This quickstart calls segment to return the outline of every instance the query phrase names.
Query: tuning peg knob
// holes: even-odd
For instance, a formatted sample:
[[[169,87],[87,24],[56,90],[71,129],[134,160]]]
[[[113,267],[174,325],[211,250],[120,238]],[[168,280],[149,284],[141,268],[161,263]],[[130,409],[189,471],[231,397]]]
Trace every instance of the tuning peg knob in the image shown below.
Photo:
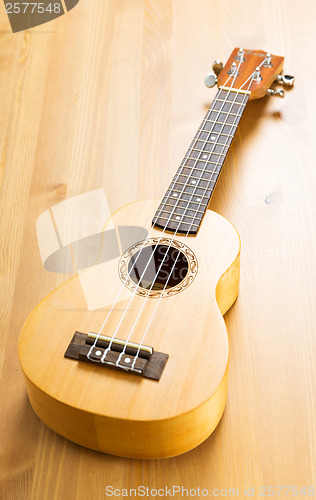
[[[238,53],[236,57],[235,56],[235,60],[243,62],[244,61],[245,61],[244,53],[244,49],[242,48],[241,47],[238,51]]]
[[[280,98],[284,98],[285,94],[283,89],[268,89],[267,94],[282,97]]]
[[[277,79],[275,80],[282,84],[286,86],[292,86],[294,85],[295,77],[290,75],[278,75]]]
[[[273,66],[271,60],[271,55],[270,53],[266,53],[264,63],[263,65],[266,67],[271,67]]]
[[[205,85],[209,88],[211,88],[215,86],[217,82],[217,76],[213,73],[207,73],[206,77],[205,78]]]
[[[219,60],[215,60],[212,66],[213,72],[218,76],[223,68],[223,63]]]
[[[256,81],[257,82],[262,80],[262,77],[260,73],[260,68],[258,65],[255,70],[252,77],[253,81]]]
[[[231,65],[231,68],[227,73],[232,76],[238,76],[237,67],[237,65],[235,61],[233,61]]]

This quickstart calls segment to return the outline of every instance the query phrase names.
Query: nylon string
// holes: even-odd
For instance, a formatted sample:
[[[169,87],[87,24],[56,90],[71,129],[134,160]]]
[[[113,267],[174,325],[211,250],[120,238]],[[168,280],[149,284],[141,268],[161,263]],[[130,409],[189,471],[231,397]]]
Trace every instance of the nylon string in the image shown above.
[[[181,195],[188,184],[189,176],[188,179],[184,185],[181,193],[175,204],[164,229],[147,264],[136,286],[135,291],[130,299],[128,304],[111,340],[110,344],[102,356],[101,361],[104,362],[106,356],[109,351],[121,324],[132,300],[145,273],[150,261],[152,258],[162,238],[162,237],[178,203],[181,199]],[[129,334],[128,338],[125,342],[124,348],[119,357],[116,363],[116,365],[126,369],[119,364],[121,359],[126,350],[130,338],[133,332],[150,293],[166,257],[183,219],[186,213],[183,213],[182,218],[179,222],[178,226],[175,231],[171,241],[154,279],[152,285],[147,293],[147,296]],[[149,234],[144,241],[144,243],[125,280],[107,316],[104,321],[94,342],[89,351],[88,357],[97,343],[98,339],[115,304],[125,284],[125,283],[136,264],[137,260],[146,244],[149,238]],[[180,254],[178,251],[178,254],[163,290],[162,291],[155,308],[149,323],[145,331],[133,363],[131,369],[133,370],[146,335],[155,313],[168,283]],[[177,174],[165,196],[166,196],[169,190],[173,190],[171,186],[175,184],[184,168],[190,168],[193,170],[202,153],[203,150],[201,150],[195,162],[194,166],[189,167],[186,165],[182,165]],[[202,122],[202,130],[204,129],[204,125],[209,116],[212,111],[218,111],[219,116],[228,98],[229,91],[225,100],[224,100],[220,110],[214,110],[211,105],[208,113]],[[240,92],[236,92],[235,98],[232,103],[226,119],[223,124],[220,132],[217,132],[217,139],[219,138],[222,130],[227,123],[227,119],[232,108]],[[205,168],[201,170],[201,173],[197,183],[191,195],[189,204],[192,199],[198,186],[198,183],[201,179],[208,165],[207,160],[205,163]],[[210,190],[210,185],[213,181],[213,175],[220,173],[215,171],[211,175],[207,186],[204,191],[205,194],[209,188]],[[250,82],[247,91],[252,83],[253,73],[238,90],[241,90],[250,78]],[[233,89],[233,85],[238,73],[239,68],[242,61],[240,61],[234,78],[230,88]],[[196,216],[195,214],[184,239],[185,242]],[[214,150],[214,149],[217,144],[217,140],[213,143],[213,149],[207,152],[210,156]],[[210,130],[204,142],[204,146],[213,132]],[[163,211],[164,205],[163,201],[162,201],[159,215]],[[244,99],[240,105],[243,106],[247,95],[246,93]],[[201,202],[194,213],[196,214],[201,206]],[[225,86],[231,77],[230,75],[223,86]],[[229,124],[233,127],[238,116],[236,116],[233,124]],[[227,146],[228,136],[223,147]],[[214,168],[216,169],[219,163],[218,160]],[[188,151],[192,150],[192,145]],[[155,218],[159,218],[158,214]],[[199,128],[199,135],[201,132]],[[154,228],[152,227],[150,233]],[[199,140],[199,136],[198,138],[195,140]],[[263,61],[260,66],[263,64]]]
[[[156,279],[168,254],[168,252],[176,235],[185,214],[184,213],[179,223],[168,246],[164,256],[161,262],[154,278],[151,286],[147,292],[147,296],[143,302],[142,306],[131,330],[125,342],[124,347],[116,362],[116,366],[122,367],[120,364],[120,360],[125,353],[130,338],[133,332],[137,322],[143,310],[148,299],[149,294],[153,287]],[[114,339],[118,331],[135,294],[136,294],[137,288],[141,282],[156,249],[162,239],[162,235],[166,230],[164,229],[156,245],[155,249],[147,263],[134,292],[130,299],[128,304],[117,326],[112,339]],[[195,193],[198,188],[198,184],[207,168],[207,162],[205,162],[205,168],[201,170],[200,176],[190,196],[189,204],[195,194]],[[182,193],[187,185],[189,185],[189,177],[184,185],[181,193],[177,200],[166,224],[166,227],[178,203]],[[229,91],[218,112],[218,116],[226,104],[229,95]],[[232,88],[237,76],[240,65],[243,61],[240,61],[230,88]],[[134,369],[140,350],[140,345],[137,352],[137,356],[135,356],[131,369]],[[210,129],[204,142],[204,147],[210,136],[214,132]],[[219,137],[226,123],[227,125],[228,114],[222,126],[217,138]],[[193,170],[202,153],[202,149],[196,159],[193,167],[191,167]],[[104,361],[110,346],[108,346],[101,359]],[[211,111],[211,108],[202,123],[204,125]],[[171,275],[170,273],[167,283],[161,293],[160,299],[161,298],[169,280]],[[211,155],[217,143],[217,139],[213,145],[213,149],[208,153]],[[208,186],[211,184],[214,173],[212,173]],[[179,252],[173,267],[174,268],[180,254]],[[192,226],[192,222],[185,237],[186,238]],[[237,92],[233,102],[235,104],[237,97]],[[201,207],[201,202],[196,211]],[[204,194],[207,190],[207,187],[204,191]],[[146,327],[146,332],[149,330]],[[230,108],[232,109],[233,103]],[[126,366],[122,368],[127,368]]]
[[[99,330],[94,342],[91,346],[87,355],[88,359],[96,346],[100,336],[122,292],[124,288],[125,284],[129,278],[131,273],[135,268],[137,261],[146,245],[147,242],[151,234],[156,228],[152,226],[147,236],[144,241],[142,246],[132,266],[123,282],[113,303],[106,317]],[[165,225],[167,226],[172,216],[180,198],[187,184],[185,184],[180,194],[179,198],[176,202]],[[177,178],[173,180],[173,183],[176,183],[180,175],[182,175],[183,169],[187,167],[185,165],[181,165],[181,169],[176,174]],[[115,338],[115,334],[111,339],[110,345],[108,346],[107,351],[103,357],[102,355],[101,361],[103,361],[107,353],[111,348],[113,342]],[[163,211],[164,207],[164,203],[160,203],[161,207],[156,218],[158,218]],[[159,241],[155,246],[151,258],[152,258],[159,244]],[[225,82],[224,86],[225,86],[232,76],[229,76]],[[136,290],[139,285],[143,276],[143,274],[136,286]],[[209,113],[212,111],[217,111],[210,108],[208,112]],[[165,233],[166,227],[165,227],[161,234]],[[192,150],[192,145],[188,150],[188,151]],[[196,161],[194,166],[189,168],[194,168]],[[210,105],[213,106],[214,102]],[[203,122],[205,121],[205,117]],[[179,224],[177,228],[178,230]]]

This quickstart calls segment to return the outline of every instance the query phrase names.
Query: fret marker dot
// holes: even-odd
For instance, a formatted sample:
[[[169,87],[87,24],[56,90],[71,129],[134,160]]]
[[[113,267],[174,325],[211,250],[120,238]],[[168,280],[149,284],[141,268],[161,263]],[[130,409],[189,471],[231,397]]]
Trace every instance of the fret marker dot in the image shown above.
[[[95,354],[96,356],[100,356],[102,353],[102,351],[98,350],[94,352],[96,353]]]
[[[211,140],[215,141],[216,137],[215,136],[211,136]]]
[[[176,197],[177,197],[177,193],[173,193],[173,196]]]
[[[194,180],[192,180],[192,184],[196,184],[196,181]]]
[[[178,216],[177,215],[176,220],[180,220],[180,216]]]
[[[197,202],[200,202],[201,200],[201,198],[197,198]]]
[[[131,359],[129,358],[125,358],[124,362],[128,364],[129,362],[130,364]]]
[[[203,156],[203,159],[206,159],[207,157],[207,155],[205,153]]]

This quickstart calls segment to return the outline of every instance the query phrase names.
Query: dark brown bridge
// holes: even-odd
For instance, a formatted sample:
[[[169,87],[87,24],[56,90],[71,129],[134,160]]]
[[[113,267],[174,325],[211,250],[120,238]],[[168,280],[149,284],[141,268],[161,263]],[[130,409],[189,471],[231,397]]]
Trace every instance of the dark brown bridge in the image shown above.
[[[159,352],[155,352],[153,348],[122,340],[92,333],[86,334],[76,331],[64,355],[67,358],[98,365],[102,367],[108,367],[127,372],[147,378],[155,380],[159,380],[167,362],[169,355]]]

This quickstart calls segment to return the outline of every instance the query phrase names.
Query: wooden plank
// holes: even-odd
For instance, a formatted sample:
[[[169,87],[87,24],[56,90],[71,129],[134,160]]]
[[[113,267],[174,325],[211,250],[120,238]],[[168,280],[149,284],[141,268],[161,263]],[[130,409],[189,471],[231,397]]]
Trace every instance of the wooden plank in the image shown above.
[[[0,76],[1,164],[1,317],[0,454],[1,496],[10,499],[104,499],[106,486],[135,488],[142,484],[155,488],[180,484],[188,488],[239,488],[240,498],[245,487],[282,484],[315,485],[316,462],[315,437],[315,292],[315,187],[313,125],[315,105],[313,51],[315,44],[315,2],[307,0],[302,9],[292,0],[254,2],[206,1],[175,0],[171,2],[82,0],[70,13],[53,22],[22,34],[11,34],[2,1],[0,11],[2,72]],[[50,273],[42,268],[36,242],[35,223],[38,216],[59,201],[103,186],[112,211],[135,199],[161,198],[216,92],[203,87],[203,79],[214,58],[226,60],[233,47],[240,45],[267,50],[285,57],[285,71],[297,76],[295,87],[283,100],[271,98],[250,103],[212,199],[212,209],[227,217],[238,229],[242,239],[240,299],[226,316],[231,348],[228,403],[222,422],[212,437],[194,451],[174,459],[144,461],[123,459],[89,451],[64,440],[41,424],[29,406],[17,357],[17,340],[24,321],[35,304],[70,276]]]

